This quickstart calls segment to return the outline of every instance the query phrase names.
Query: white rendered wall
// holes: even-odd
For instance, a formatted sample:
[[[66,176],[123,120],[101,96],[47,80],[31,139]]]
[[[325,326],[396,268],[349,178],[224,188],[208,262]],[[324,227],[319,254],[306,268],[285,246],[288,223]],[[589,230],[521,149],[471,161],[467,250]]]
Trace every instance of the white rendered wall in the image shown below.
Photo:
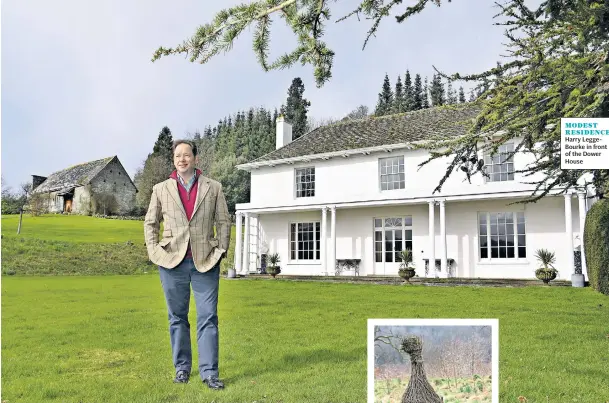
[[[534,204],[508,206],[509,200],[446,202],[446,223],[447,257],[456,260],[455,277],[490,278],[535,278],[534,270],[540,266],[534,256],[537,249],[546,248],[556,253],[557,262],[555,266],[559,271],[559,279],[570,279],[572,269],[566,267],[567,257],[564,212],[564,196],[545,198]],[[384,274],[397,276],[397,265],[393,264],[383,273],[375,272],[373,245],[373,219],[409,215],[413,217],[413,256],[418,275],[424,275],[423,259],[428,257],[428,204],[423,204],[381,208],[377,207],[342,209],[337,209],[336,228],[337,259],[361,258],[360,275]],[[526,224],[527,258],[517,262],[504,260],[489,262],[479,260],[477,211],[496,212],[525,211]],[[289,222],[300,222],[321,221],[321,210],[304,212],[265,214],[260,215],[263,241],[267,243],[270,253],[280,253],[282,274],[291,275],[323,275],[321,261],[295,264],[289,261]],[[436,259],[441,256],[439,207],[436,205],[435,224]],[[572,204],[574,238],[579,235],[579,215],[575,197]],[[330,246],[330,212],[328,212],[327,245]],[[334,275],[333,266],[328,264],[329,275]],[[574,239],[574,245],[579,245],[579,239]]]
[[[336,157],[329,160],[314,160],[309,163],[300,163],[292,165],[278,165],[274,167],[262,167],[251,171],[251,203],[238,205],[237,209],[289,206],[301,206],[320,203],[334,203],[424,197],[430,196],[444,174],[449,163],[448,159],[435,160],[419,170],[418,165],[428,158],[428,153],[423,150],[404,150],[404,151],[345,157]],[[461,171],[455,171],[445,183],[440,196],[476,194],[529,190],[534,187],[520,182],[537,180],[532,176],[523,179],[518,173],[514,181],[486,183],[481,174],[474,177],[471,184],[465,180],[465,174]],[[405,164],[405,189],[381,191],[380,186],[378,162],[380,158],[389,157],[403,155]],[[315,197],[295,198],[295,168],[315,167]],[[534,160],[531,155],[519,153],[514,156],[515,168],[521,169]]]

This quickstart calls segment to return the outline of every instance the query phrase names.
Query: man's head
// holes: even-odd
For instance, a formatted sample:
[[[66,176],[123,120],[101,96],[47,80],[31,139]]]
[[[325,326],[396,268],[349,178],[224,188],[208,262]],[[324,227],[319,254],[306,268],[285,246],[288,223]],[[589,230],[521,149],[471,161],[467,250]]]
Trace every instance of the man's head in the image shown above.
[[[197,148],[195,143],[189,140],[176,140],[173,144],[173,157],[174,165],[178,173],[182,176],[191,176],[194,172],[196,164],[198,163]]]

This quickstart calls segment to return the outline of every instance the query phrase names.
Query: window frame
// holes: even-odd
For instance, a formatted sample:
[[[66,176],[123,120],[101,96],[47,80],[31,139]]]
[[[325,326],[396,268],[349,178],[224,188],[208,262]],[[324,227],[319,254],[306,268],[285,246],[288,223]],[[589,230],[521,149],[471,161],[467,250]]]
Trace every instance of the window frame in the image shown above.
[[[505,211],[501,212],[495,211],[478,211],[476,216],[477,236],[477,255],[479,263],[491,263],[495,264],[516,263],[528,263],[530,258],[528,245],[527,222],[527,217],[525,211]],[[507,215],[511,215],[511,224],[512,228],[513,244],[514,257],[508,257],[509,253],[507,251],[507,238],[505,247],[506,253],[506,257],[501,257],[501,250],[498,251],[498,257],[492,257],[492,244],[491,237],[498,236],[497,240],[498,248],[502,248],[501,243],[501,236],[511,236],[507,233],[508,229],[508,224]],[[493,236],[492,231],[491,215],[496,215],[497,219],[500,214],[504,216],[505,234],[500,234],[500,224],[498,220],[497,234]],[[481,233],[481,218],[482,214],[485,218],[486,234]],[[524,225],[524,230],[521,234],[518,228],[520,223]],[[521,244],[519,238],[520,236],[524,236],[524,246],[519,245]],[[482,248],[487,249],[487,257],[483,257]],[[482,245],[482,237],[486,237],[486,246]],[[520,256],[520,248],[524,248],[524,257]],[[522,216],[522,223],[518,221]]]
[[[288,224],[288,264],[321,264],[321,220],[312,220],[310,221],[290,221]],[[313,236],[313,259],[299,259],[298,254],[300,250],[298,246],[299,240],[298,241],[299,227],[298,229],[299,224],[313,224],[313,230],[312,232]],[[293,239],[292,232],[292,226],[296,225],[296,240]],[[295,258],[292,258],[292,245],[295,245]],[[304,242],[311,242],[309,241],[301,241]]]
[[[513,152],[515,146],[513,142],[507,142],[504,144],[500,145],[497,153],[492,158],[490,152],[483,152],[484,168],[485,172],[490,176],[484,176],[485,183],[491,183],[514,182],[516,179],[516,169],[514,159],[515,154],[511,156],[507,161],[501,162],[504,155]],[[490,167],[492,171],[495,166],[500,167],[498,172],[488,172],[488,168]],[[506,168],[505,173],[502,169],[503,165],[511,164],[511,170]],[[501,177],[502,174],[507,174],[507,179],[502,181]],[[499,175],[500,179],[498,180],[493,179],[493,175]],[[493,162],[496,157],[500,161],[497,163]],[[505,151],[506,146],[511,150]],[[513,178],[509,179],[510,174]],[[501,151],[503,147],[504,151]]]
[[[389,192],[395,190],[401,190],[405,189],[405,155],[396,155],[388,157],[378,158],[378,169],[377,173],[378,177],[378,188],[380,192]],[[398,161],[398,173],[382,173],[382,161],[397,159]],[[398,183],[400,187],[391,189],[383,189],[383,176],[398,175],[399,177],[400,173],[403,177],[403,179],[400,179],[400,182],[392,181],[386,184],[392,183],[393,184]],[[392,162],[391,167],[395,166]]]
[[[414,253],[414,216],[411,214],[408,215],[398,215],[377,217],[373,217],[372,221],[373,233],[373,264],[398,264],[401,262],[395,260],[396,251],[394,249],[394,261],[390,262],[386,261],[386,231],[389,229],[397,229],[397,227],[386,227],[386,219],[401,219],[402,221],[401,229],[402,235],[402,249],[405,249],[407,240],[406,231],[411,230],[411,236],[409,240],[413,246],[410,253]],[[379,263],[376,259],[377,252],[376,245],[379,242],[381,243],[381,255],[382,259]],[[382,236],[381,242],[376,240],[377,229],[380,229]],[[382,220],[381,227],[376,227],[376,220]],[[410,225],[406,225],[406,219],[410,219]],[[395,239],[390,240],[395,246]]]
[[[294,199],[309,198],[316,196],[316,173],[315,166],[306,166],[308,167],[294,168]],[[312,195],[305,195],[299,196],[299,185],[298,178],[308,175],[306,174],[298,176],[299,171],[306,171],[310,170],[313,172],[308,174],[313,176],[313,180],[310,182],[301,182],[301,184],[306,183],[312,183]],[[306,190],[301,190],[302,192],[306,192]]]

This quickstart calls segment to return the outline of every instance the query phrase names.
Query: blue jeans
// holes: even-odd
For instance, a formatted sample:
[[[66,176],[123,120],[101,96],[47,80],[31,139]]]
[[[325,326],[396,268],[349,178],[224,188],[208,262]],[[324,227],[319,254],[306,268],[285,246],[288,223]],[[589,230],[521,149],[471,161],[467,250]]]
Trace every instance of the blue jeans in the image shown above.
[[[183,370],[191,372],[192,364],[192,355],[190,331],[190,325],[188,318],[191,283],[194,295],[197,317],[197,343],[199,372],[202,380],[209,376],[219,376],[218,366],[219,339],[217,310],[219,281],[219,261],[213,269],[205,273],[198,272],[195,268],[192,258],[185,258],[176,268],[169,269],[159,266],[160,278],[166,301],[168,310],[169,330],[173,361],[176,371]]]

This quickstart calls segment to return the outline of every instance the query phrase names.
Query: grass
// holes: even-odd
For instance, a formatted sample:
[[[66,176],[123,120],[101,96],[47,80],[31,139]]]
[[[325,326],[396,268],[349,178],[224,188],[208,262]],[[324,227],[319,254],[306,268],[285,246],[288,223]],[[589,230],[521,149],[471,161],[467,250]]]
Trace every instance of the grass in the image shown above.
[[[74,403],[120,402],[214,403],[364,402],[366,398],[366,326],[368,318],[499,318],[500,402],[518,402],[521,395],[531,402],[603,402],[609,400],[609,386],[606,381],[609,364],[609,300],[590,288],[550,287],[512,288],[395,286],[306,282],[279,280],[221,280],[220,293],[221,376],[227,383],[226,391],[210,392],[199,382],[195,359],[191,384],[174,386],[166,308],[156,268],[146,263],[141,221],[107,220],[75,216],[25,217],[21,236],[15,234],[18,217],[2,217],[2,270],[14,268],[16,276],[2,275],[2,401]],[[149,275],[114,275],[117,267],[129,274],[148,271]],[[195,323],[195,301],[191,301],[191,323]],[[57,276],[25,276],[29,274],[53,274]],[[232,261],[232,250],[224,264]],[[107,274],[81,276],[76,274]]]
[[[490,376],[483,377],[461,378],[456,380],[452,379],[438,378],[428,377],[429,382],[434,388],[437,394],[444,399],[444,403],[491,403],[492,399],[492,381]],[[406,377],[401,379],[397,378],[375,381],[375,403],[400,403],[408,384],[410,378]]]
[[[144,274],[157,268],[149,261],[144,242],[143,221],[129,220],[104,219],[86,216],[70,215],[46,215],[35,217],[24,214],[21,233],[17,234],[19,215],[2,216],[2,273],[14,275],[104,275],[123,274]],[[228,256],[221,262],[221,268],[224,273],[234,262],[235,229],[233,226]]]
[[[500,318],[500,402],[515,402],[521,394],[531,402],[603,402],[609,395],[606,373],[609,363],[609,308],[606,297],[592,290],[563,287],[501,288],[398,286],[377,286],[354,284],[334,284],[277,280],[221,280],[220,293],[221,375],[227,383],[227,389],[219,393],[208,392],[195,375],[189,385],[173,385],[166,310],[158,276],[38,277],[3,277],[2,283],[2,399],[10,402],[201,402],[364,402],[366,394],[366,323],[369,318]],[[196,318],[191,302],[191,323]]]

